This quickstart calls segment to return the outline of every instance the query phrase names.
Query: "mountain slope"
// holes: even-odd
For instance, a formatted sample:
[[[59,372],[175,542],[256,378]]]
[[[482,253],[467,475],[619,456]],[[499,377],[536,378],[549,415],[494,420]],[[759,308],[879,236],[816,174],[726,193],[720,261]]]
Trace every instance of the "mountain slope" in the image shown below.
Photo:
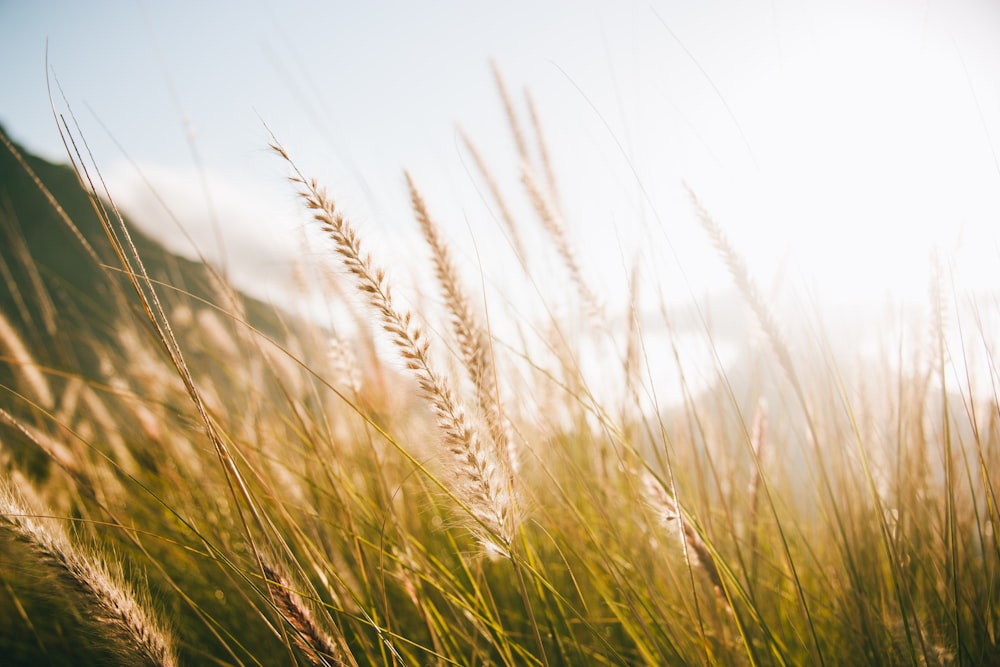
[[[14,151],[0,143],[0,310],[23,339],[38,363],[60,367],[72,366],[84,371],[94,370],[93,342],[113,343],[117,319],[125,315],[121,310],[139,305],[120,269],[120,265],[89,196],[69,166],[53,164],[28,153],[11,141]],[[167,301],[204,299],[228,310],[218,283],[206,265],[172,254],[125,219],[125,224],[151,278],[166,284],[159,292]],[[280,335],[280,321],[273,308],[242,294],[236,296],[250,323],[271,335]],[[52,200],[34,179],[29,169],[51,194]],[[72,231],[67,219],[76,227],[86,244]]]

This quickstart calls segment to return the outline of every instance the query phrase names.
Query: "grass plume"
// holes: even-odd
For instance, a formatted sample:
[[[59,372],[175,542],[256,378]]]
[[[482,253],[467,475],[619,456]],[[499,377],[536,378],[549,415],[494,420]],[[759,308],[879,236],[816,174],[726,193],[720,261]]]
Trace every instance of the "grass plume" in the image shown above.
[[[316,221],[333,242],[335,251],[357,287],[366,297],[409,369],[416,377],[422,394],[434,412],[445,446],[456,464],[455,480],[459,499],[477,524],[473,529],[483,543],[503,553],[508,553],[513,543],[517,512],[503,461],[492,448],[486,446],[466,416],[466,411],[456,397],[446,376],[434,366],[430,358],[430,342],[410,311],[397,307],[393,299],[386,273],[362,247],[357,233],[322,187],[312,180],[296,175],[291,179],[301,187],[300,195]],[[275,145],[274,150],[294,168],[284,148]]]
[[[177,665],[173,639],[163,623],[151,609],[150,601],[138,595],[125,581],[118,565],[109,565],[104,558],[75,544],[61,527],[37,509],[28,507],[5,481],[0,485],[0,529],[27,545],[43,566],[54,572],[68,594],[79,607],[80,614],[117,654],[124,664],[170,667]]]

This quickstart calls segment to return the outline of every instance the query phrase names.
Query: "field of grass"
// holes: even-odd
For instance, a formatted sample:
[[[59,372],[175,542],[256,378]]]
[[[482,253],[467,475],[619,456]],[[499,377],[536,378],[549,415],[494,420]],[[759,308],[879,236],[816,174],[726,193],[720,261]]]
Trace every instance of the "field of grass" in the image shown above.
[[[518,295],[491,304],[443,235],[416,173],[406,177],[432,283],[404,286],[322,185],[301,172],[277,138],[271,148],[329,247],[331,304],[350,314],[349,335],[290,320],[286,331],[256,330],[232,288],[217,279],[213,298],[202,298],[150,275],[79,140],[66,133],[69,150],[108,237],[79,240],[112,246],[118,262],[101,273],[117,310],[89,329],[78,325],[90,288],[78,285],[80,307],[67,307],[64,293],[46,301],[44,278],[5,289],[37,305],[0,314],[0,655],[4,664],[243,665],[1000,665],[1000,523],[994,479],[1000,467],[1000,410],[985,300],[967,308],[942,267],[928,292],[926,327],[901,331],[858,373],[844,365],[821,328],[790,345],[785,324],[765,300],[723,227],[691,192],[691,211],[727,266],[751,316],[745,336],[753,362],[738,382],[719,360],[704,387],[686,377],[667,299],[640,305],[638,283],[656,279],[633,271],[631,309],[610,313],[576,252],[572,220],[562,220],[562,200],[586,193],[559,192],[540,133],[522,132],[516,105],[505,96],[522,174],[494,174],[470,143],[470,164],[511,244],[506,249],[544,300],[549,285],[531,278],[543,261],[555,266],[576,298],[540,320],[499,327]],[[652,345],[677,356],[678,402],[657,399]],[[547,246],[524,248],[528,228],[543,231]],[[29,252],[11,275],[34,275]],[[600,365],[590,363],[594,349],[612,350]],[[642,312],[659,312],[656,337]],[[712,350],[713,328],[702,319],[702,336]],[[979,340],[975,355],[953,341]],[[532,216],[513,215],[515,197]]]

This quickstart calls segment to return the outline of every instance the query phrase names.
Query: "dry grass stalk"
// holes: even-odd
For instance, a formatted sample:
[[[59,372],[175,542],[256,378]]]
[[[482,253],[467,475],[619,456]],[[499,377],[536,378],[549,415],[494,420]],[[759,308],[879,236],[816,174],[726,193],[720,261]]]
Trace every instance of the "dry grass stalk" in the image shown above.
[[[0,483],[0,529],[28,545],[40,564],[55,571],[79,605],[80,616],[92,623],[96,629],[120,654],[124,664],[170,667],[177,664],[172,638],[164,625],[150,609],[150,602],[125,583],[119,565],[110,565],[103,559],[76,546],[58,524],[41,519],[42,513],[27,507],[25,502],[5,483]]]
[[[30,328],[36,327],[33,316],[28,308],[25,298],[11,269],[9,264],[4,256],[0,255],[0,284],[3,284],[11,296],[20,321]],[[0,210],[0,221],[4,220],[6,213]]]
[[[442,237],[410,175],[406,173],[406,177],[415,214],[424,237],[430,247],[437,280],[444,294],[445,302],[451,316],[451,324],[457,338],[464,366],[476,390],[477,400],[486,420],[498,457],[506,462],[510,481],[513,485],[513,472],[517,469],[518,458],[510,432],[509,425],[503,413],[496,378],[496,370],[489,336],[469,298],[462,287],[461,280],[448,247]]]
[[[632,266],[629,281],[627,332],[625,338],[626,344],[624,363],[624,373],[626,384],[634,402],[638,403],[639,397],[638,392],[639,374],[642,348],[641,329],[639,320],[641,316],[641,309],[639,303],[639,291],[641,274],[637,257]]]
[[[771,312],[766,306],[742,258],[732,245],[724,231],[703,205],[691,188],[686,188],[696,210],[698,220],[722,257],[739,290],[751,308],[781,365],[791,381],[795,382],[796,374],[787,343]]]
[[[544,228],[549,235],[566,267],[583,303],[596,319],[601,319],[601,307],[597,298],[587,282],[563,223],[560,217],[539,187],[537,180],[529,165],[525,161],[522,165],[522,180],[534,208]]]
[[[48,433],[28,424],[0,408],[0,423],[5,425],[18,432],[34,445],[68,476],[76,490],[83,497],[105,501],[117,496],[122,489],[117,477],[103,460],[90,460],[86,455],[81,432],[93,427],[91,422],[82,422],[82,430],[67,431],[76,447],[76,452]],[[128,460],[135,466],[130,454]],[[0,451],[4,444],[0,440]]]
[[[674,521],[679,521],[679,532],[683,540],[685,556],[690,566],[703,572],[713,587],[720,600],[729,608],[729,604],[717,565],[708,547],[690,521],[680,510],[675,500],[655,477],[646,471],[642,472],[643,493],[648,503],[664,526],[668,526]]]
[[[342,336],[335,334],[330,337],[329,358],[336,378],[357,397],[362,391],[362,372],[357,358],[354,352]]]
[[[761,472],[766,454],[768,419],[767,401],[762,397],[758,402],[752,418],[750,433],[750,445],[754,459],[754,464],[751,468],[751,476],[748,488],[749,504],[752,518],[756,516],[758,504],[758,496],[761,479]]]
[[[333,638],[318,625],[311,611],[302,598],[291,585],[289,578],[271,563],[265,563],[264,568],[267,584],[277,608],[295,631],[294,640],[312,664],[342,667],[348,664],[343,657],[344,653]]]
[[[73,452],[65,446],[41,431],[23,422],[0,407],[0,423],[5,424],[17,431],[34,444],[51,460],[74,479],[77,483],[82,484],[89,490],[89,485],[77,459]]]
[[[77,411],[81,394],[86,385],[84,379],[78,376],[74,376],[67,379],[58,402],[58,407],[55,413],[54,421],[58,423],[67,424],[71,422]]]
[[[12,365],[17,367],[25,386],[32,392],[31,399],[46,408],[54,407],[54,399],[48,383],[15,329],[1,311],[0,313],[0,346],[6,349]]]
[[[526,164],[529,162],[529,155],[526,141],[510,96],[507,89],[500,71],[496,63],[492,61],[491,66],[495,80],[514,140],[519,159]]]
[[[928,347],[931,352],[930,358],[935,362],[935,372],[942,375],[948,362],[947,343],[948,332],[946,326],[947,319],[946,314],[949,306],[945,283],[946,279],[945,270],[940,255],[935,251],[930,258],[929,298],[930,318],[930,333]]]
[[[168,320],[152,279],[146,269],[123,216],[115,204],[99,171],[97,176],[102,188],[98,189],[68,128],[60,127],[60,133],[72,161],[80,185],[90,193],[90,200],[116,256],[162,349],[166,352],[192,403],[226,475],[230,491],[237,505],[242,501],[258,529],[264,532],[264,524],[251,491],[230,450],[225,437],[212,417],[191,372]],[[238,507],[241,526],[263,577],[263,563],[248,521],[242,507]],[[98,196],[103,191],[104,199]]]
[[[101,371],[108,383],[116,392],[123,393],[131,392],[133,386],[142,388],[140,394],[150,401],[160,401],[179,395],[185,391],[183,379],[163,356],[158,354],[154,346],[149,345],[149,340],[142,336],[137,328],[125,327],[116,331],[116,342],[122,354],[113,358],[105,354],[101,354]]]
[[[13,213],[1,212],[0,217],[1,230],[6,238],[12,255],[26,273],[27,282],[32,292],[28,297],[31,301],[35,310],[41,317],[47,334],[54,337],[58,331],[56,307],[42,277],[38,264],[32,256],[24,236],[21,223],[17,220]],[[24,322],[33,325],[34,319],[29,312]],[[6,284],[14,284],[11,280]],[[19,295],[19,291],[13,290]]]
[[[545,176],[551,200],[558,209],[559,205],[559,194],[554,170],[546,143],[538,114],[530,91],[525,89],[525,97],[532,125],[534,130],[542,166]]]
[[[89,421],[94,425],[100,427],[101,439],[106,443],[116,462],[126,471],[131,474],[135,474],[139,468],[121,432],[121,427],[111,410],[94,389],[88,387],[83,393],[82,400],[86,407]]]
[[[496,181],[487,165],[476,147],[464,132],[460,132],[461,138],[475,165],[486,185],[500,213],[501,218],[505,224],[513,247],[518,259],[523,267],[526,267],[527,259],[526,249],[521,237],[516,221],[509,209]]]
[[[356,287],[367,296],[369,304],[378,314],[384,329],[416,378],[421,392],[433,410],[446,447],[453,456],[456,466],[454,478],[459,487],[456,495],[479,525],[472,529],[484,546],[508,555],[513,542],[517,512],[505,472],[505,466],[492,449],[484,446],[454,394],[449,380],[432,365],[430,358],[430,344],[410,311],[398,308],[393,301],[385,270],[375,264],[371,256],[363,251],[358,235],[324,190],[314,180],[306,181],[300,174],[291,179],[302,187],[300,194],[316,220],[332,240],[343,265],[355,280]],[[285,150],[279,146],[273,146],[274,150],[295,168]]]
[[[22,155],[4,133],[0,131],[0,141],[16,159],[19,165],[32,180],[60,218],[84,249],[88,255],[97,265],[101,265],[102,261],[90,243],[82,233],[52,193],[41,180]]]
[[[750,481],[748,487],[749,522],[748,526],[749,536],[749,547],[755,564],[758,539],[757,525],[759,508],[759,495],[763,469],[767,455],[767,442],[768,414],[766,400],[762,397],[758,402],[753,415],[750,430],[750,444],[753,460],[750,472]]]
[[[220,357],[220,361],[225,360],[238,360],[241,355],[232,327],[228,326],[215,311],[207,308],[202,308],[195,312],[194,317],[199,335],[203,337],[207,348]]]
[[[13,156],[24,171],[28,175],[59,218],[71,232],[89,257],[98,266],[103,266],[103,261],[50,190],[42,181],[4,132],[0,131],[0,142]],[[25,264],[37,298],[36,305],[42,309],[42,315],[48,331],[53,334],[57,331],[56,320],[56,309],[38,274],[38,268],[35,262],[31,261]],[[109,281],[108,284],[119,301],[119,305],[125,305],[121,299],[123,295],[116,281]]]

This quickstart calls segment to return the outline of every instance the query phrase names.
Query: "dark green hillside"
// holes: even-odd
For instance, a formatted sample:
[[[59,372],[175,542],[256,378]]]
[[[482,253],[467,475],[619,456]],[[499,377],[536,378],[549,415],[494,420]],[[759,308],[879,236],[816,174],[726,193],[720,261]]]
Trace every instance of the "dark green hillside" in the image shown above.
[[[124,276],[109,269],[120,266],[86,191],[82,187],[70,166],[53,164],[27,153],[14,144],[27,166],[36,174],[101,260],[98,264],[12,151],[0,144],[0,309],[28,344],[40,364],[91,370],[94,362],[90,349],[95,341],[113,342],[115,325],[125,308],[135,304]],[[173,254],[126,222],[150,276],[171,286],[160,291],[168,301],[196,297],[218,304],[221,299],[204,265]],[[244,296],[240,297],[253,325],[270,333],[279,332],[279,321],[269,306]]]
[[[91,200],[71,167],[47,162],[14,145],[0,127],[0,200],[0,467],[4,468],[0,494],[11,485],[10,471],[16,469],[35,483],[46,484],[66,473],[74,480],[85,474],[74,462],[91,454],[112,468],[109,477],[121,481],[139,469],[153,476],[153,485],[162,485],[159,474],[174,474],[162,464],[163,433],[197,434],[196,422],[185,415],[190,401],[121,266]],[[197,384],[216,397],[235,393],[228,372],[254,369],[253,380],[242,384],[263,395],[279,396],[279,383],[251,358],[259,341],[229,314],[244,312],[251,325],[277,341],[286,341],[283,315],[270,306],[223,287],[206,265],[173,255],[126,220],[130,235],[150,277],[159,284],[156,292]],[[0,538],[0,664],[115,664],[113,654],[77,639],[88,635],[84,613],[50,624],[39,620],[57,617],[68,606],[41,572],[31,567],[32,553],[10,537],[9,523]],[[254,412],[248,401],[221,411],[239,422]],[[12,612],[26,605],[32,610],[28,617]],[[231,343],[220,352],[219,341]],[[118,543],[116,554],[129,547]]]

